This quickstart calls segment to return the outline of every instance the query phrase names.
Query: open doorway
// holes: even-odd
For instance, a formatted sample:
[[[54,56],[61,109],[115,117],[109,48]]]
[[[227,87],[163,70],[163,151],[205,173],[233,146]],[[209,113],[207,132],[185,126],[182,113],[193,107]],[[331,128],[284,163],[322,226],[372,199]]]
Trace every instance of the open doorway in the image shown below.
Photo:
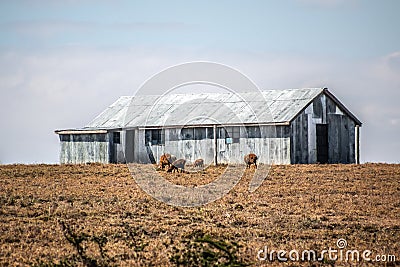
[[[321,163],[322,164],[328,163],[328,158],[329,152],[328,154],[329,149],[328,138],[328,125],[326,124],[317,124],[316,127],[317,157],[317,162]]]

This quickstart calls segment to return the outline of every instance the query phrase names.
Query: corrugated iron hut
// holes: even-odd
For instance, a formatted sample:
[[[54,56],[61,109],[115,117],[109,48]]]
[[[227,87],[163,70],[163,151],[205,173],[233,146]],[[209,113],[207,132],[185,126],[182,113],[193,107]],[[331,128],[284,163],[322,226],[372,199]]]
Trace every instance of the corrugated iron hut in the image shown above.
[[[164,153],[169,153],[192,162],[198,158],[203,158],[207,164],[214,163],[243,163],[243,156],[251,152],[259,155],[259,162],[281,164],[314,163],[355,163],[359,161],[359,128],[362,124],[327,88],[309,88],[305,89],[273,90],[260,91],[264,99],[260,101],[260,93],[253,92],[236,94],[230,93],[180,94],[161,96],[123,96],[83,128],[54,131],[59,135],[61,146],[60,163],[86,163],[90,162],[111,163],[122,163],[129,162],[146,163],[155,162]]]

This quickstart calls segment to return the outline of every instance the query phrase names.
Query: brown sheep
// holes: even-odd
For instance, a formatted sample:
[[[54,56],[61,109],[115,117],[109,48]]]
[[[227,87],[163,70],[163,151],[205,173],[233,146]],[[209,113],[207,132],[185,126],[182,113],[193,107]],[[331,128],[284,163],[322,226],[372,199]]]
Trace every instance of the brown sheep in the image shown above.
[[[251,153],[247,155],[245,155],[244,160],[247,165],[246,169],[247,168],[250,168],[251,164],[254,164],[255,166],[255,168],[257,168],[257,164],[256,162],[258,158],[255,154]]]
[[[176,159],[168,169],[167,172],[171,172],[175,171],[180,172],[178,171],[183,172],[184,172],[184,169],[186,161],[185,159],[178,159],[177,161]]]
[[[163,171],[165,166],[168,166],[168,168],[172,165],[170,164],[176,160],[176,157],[170,154],[166,153],[165,152],[162,156],[161,154],[160,161],[160,167]]]
[[[200,159],[195,160],[194,165],[194,167],[204,167],[204,160],[200,158]]]

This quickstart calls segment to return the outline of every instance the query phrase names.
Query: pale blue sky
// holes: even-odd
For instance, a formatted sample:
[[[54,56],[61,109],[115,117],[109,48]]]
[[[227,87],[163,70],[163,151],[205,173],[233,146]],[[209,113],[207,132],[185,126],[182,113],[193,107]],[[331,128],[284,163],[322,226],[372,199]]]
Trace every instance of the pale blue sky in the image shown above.
[[[400,90],[400,1],[323,0],[235,1],[66,1],[0,1],[0,114],[2,129],[0,136],[0,162],[58,162],[58,140],[53,131],[57,129],[83,126],[119,96],[132,94],[148,77],[169,66],[189,61],[206,60],[227,64],[241,71],[254,80],[262,89],[278,89],[308,87],[328,87],[352,111],[364,122],[362,130],[362,161],[400,162],[397,152],[400,148],[400,109],[398,103]]]
[[[36,1],[2,1],[0,5],[0,18],[2,37],[0,41],[2,46],[28,48],[48,48],[73,44],[99,47],[122,46],[170,46],[175,47],[196,46],[218,49],[287,53],[299,53],[312,56],[325,54],[350,58],[368,58],[398,50],[400,34],[399,19],[400,2],[395,0],[376,1],[336,0],[302,0],[260,1],[213,1],[209,2],[197,1]]]

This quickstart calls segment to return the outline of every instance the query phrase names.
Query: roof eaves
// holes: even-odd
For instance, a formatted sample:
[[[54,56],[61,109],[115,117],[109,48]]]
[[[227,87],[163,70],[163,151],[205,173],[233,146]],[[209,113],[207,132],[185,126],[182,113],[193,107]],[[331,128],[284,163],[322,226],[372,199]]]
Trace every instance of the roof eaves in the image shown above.
[[[76,130],[70,129],[72,130],[56,130],[55,133],[59,135],[70,134],[103,134],[107,133],[107,130]]]
[[[211,127],[215,126],[219,127],[234,126],[244,126],[242,127],[249,126],[286,126],[290,125],[290,121],[282,121],[280,122],[269,122],[249,123],[234,123],[214,124],[200,124],[180,125],[162,125],[164,126],[152,125],[141,126],[135,127],[138,129],[165,129],[184,128]]]
[[[112,131],[119,131],[123,129],[121,128],[103,128],[89,127],[86,127],[82,128],[64,129],[55,130],[54,132],[59,135],[62,134],[97,134],[106,133]]]

